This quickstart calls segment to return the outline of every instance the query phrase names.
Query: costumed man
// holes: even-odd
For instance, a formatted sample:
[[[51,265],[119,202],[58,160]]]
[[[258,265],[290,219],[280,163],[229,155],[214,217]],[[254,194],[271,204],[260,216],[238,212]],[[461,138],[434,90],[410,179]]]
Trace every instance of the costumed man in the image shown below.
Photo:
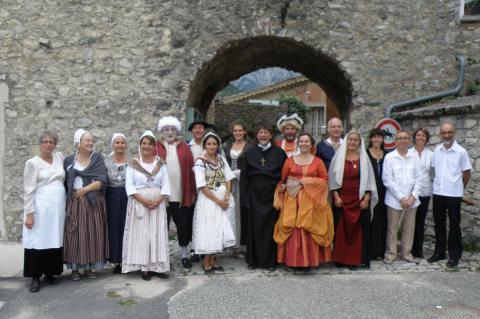
[[[296,113],[289,115],[284,115],[278,120],[277,125],[278,130],[283,134],[284,138],[280,140],[275,144],[284,150],[288,157],[299,154],[297,136],[299,132],[302,128],[304,122]]]
[[[167,210],[168,226],[172,217],[177,228],[177,236],[181,254],[181,263],[184,268],[192,268],[192,262],[189,257],[188,246],[192,238],[193,206],[196,197],[195,180],[193,170],[194,161],[189,146],[183,141],[176,137],[181,130],[181,124],[178,119],[172,116],[164,116],[159,120],[157,128],[161,135],[161,139],[157,143],[157,153],[166,163],[171,189]]]
[[[317,146],[316,156],[322,159],[327,169],[329,169],[330,163],[340,145],[342,144],[343,140],[341,137],[343,132],[343,126],[341,121],[338,117],[333,117],[328,121],[327,126],[327,132],[329,137],[325,140],[321,141]]]
[[[190,149],[193,155],[194,161],[195,162],[197,158],[201,155],[203,150],[202,147],[202,139],[206,131],[209,129],[215,130],[214,125],[208,123],[203,121],[193,121],[188,127],[188,131],[190,131],[193,137],[189,143]]]
[[[273,206],[274,195],[277,184],[281,181],[281,173],[283,165],[287,157],[286,153],[278,146],[272,145],[271,141],[273,133],[272,129],[265,125],[260,125],[256,131],[257,145],[249,148],[245,151],[245,166],[241,173],[240,183],[241,185],[241,197],[246,196],[248,209],[247,222],[247,249],[246,260],[249,269],[264,268],[274,270],[276,265],[277,245],[273,239],[274,227],[278,217],[278,212]]]

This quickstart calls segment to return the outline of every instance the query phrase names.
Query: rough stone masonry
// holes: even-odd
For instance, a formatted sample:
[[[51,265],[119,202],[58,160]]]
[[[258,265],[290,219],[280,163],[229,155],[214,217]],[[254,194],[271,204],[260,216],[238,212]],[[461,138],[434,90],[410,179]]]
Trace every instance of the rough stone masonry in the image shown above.
[[[59,150],[68,155],[72,152],[72,134],[79,126],[90,130],[97,139],[96,150],[108,152],[110,135],[116,131],[124,132],[129,138],[131,150],[142,129],[153,128],[161,115],[175,115],[185,119],[187,103],[196,73],[222,49],[233,42],[258,36],[277,36],[298,41],[336,59],[353,84],[353,103],[346,114],[350,125],[366,133],[383,115],[383,107],[394,101],[433,93],[450,87],[458,75],[454,53],[464,54],[474,64],[480,60],[480,27],[479,23],[461,24],[456,22],[460,1],[400,0],[336,0],[332,1],[304,0],[289,1],[183,0],[160,1],[152,0],[51,0],[43,1],[3,0],[0,9],[0,84],[8,94],[0,103],[0,126],[5,132],[0,138],[3,174],[0,237],[4,239],[17,240],[21,237],[23,165],[37,150],[36,142],[39,131],[48,128],[60,131]],[[224,60],[218,67],[225,68],[231,76],[269,65],[266,59],[259,61],[244,60],[255,50],[255,45],[241,48],[237,59]],[[288,56],[290,65],[309,63],[315,69],[315,61],[298,61],[295,56]],[[231,78],[223,76],[213,79],[218,86],[226,85]],[[468,191],[478,197],[478,183],[472,183]],[[281,55],[279,48],[272,47],[268,52],[273,57]],[[478,143],[472,143],[471,152],[478,152]],[[468,214],[479,214],[477,208]],[[327,77],[330,70],[321,70]],[[475,171],[474,180],[479,180]]]

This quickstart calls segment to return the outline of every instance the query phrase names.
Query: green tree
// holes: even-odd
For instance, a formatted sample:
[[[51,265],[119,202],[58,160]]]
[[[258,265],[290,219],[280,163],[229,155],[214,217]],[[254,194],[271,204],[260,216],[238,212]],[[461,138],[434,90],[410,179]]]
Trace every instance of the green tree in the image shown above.
[[[280,105],[287,105],[287,113],[290,114],[297,113],[297,115],[305,122],[303,123],[307,123],[307,108],[305,104],[296,96],[291,96],[281,95],[280,99],[279,100]]]

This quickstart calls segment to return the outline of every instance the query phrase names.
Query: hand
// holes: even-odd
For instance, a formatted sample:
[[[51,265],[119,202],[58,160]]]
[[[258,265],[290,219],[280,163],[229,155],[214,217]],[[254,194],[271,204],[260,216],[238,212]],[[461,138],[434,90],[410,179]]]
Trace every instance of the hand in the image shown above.
[[[279,188],[280,193],[284,193],[286,189],[286,184],[284,183],[282,183]]]
[[[85,188],[81,188],[73,192],[73,198],[76,199],[80,199],[84,197],[86,195],[87,191]]]
[[[411,195],[408,200],[407,204],[408,204],[407,208],[410,208],[415,202],[415,197],[412,195]]]
[[[407,209],[409,206],[409,198],[405,197],[401,199],[400,202],[402,209]]]
[[[338,207],[339,208],[343,206],[343,202],[339,195],[336,193],[334,193],[334,201],[335,207]]]
[[[222,200],[218,200],[217,203],[223,210],[226,210],[227,209],[229,205],[228,201]]]
[[[369,204],[369,196],[365,196],[360,202],[360,209],[363,210],[367,209]]]
[[[361,210],[363,210],[367,209],[370,201],[370,193],[366,193],[362,199],[361,198],[360,204],[360,206],[359,204]]]
[[[149,205],[149,209],[154,209],[158,207],[162,202],[164,199],[164,195],[162,195],[156,200],[149,201],[152,203]]]
[[[34,224],[34,213],[32,212],[33,213],[28,213],[26,216],[25,223],[24,223],[26,228],[28,229],[32,229]]]

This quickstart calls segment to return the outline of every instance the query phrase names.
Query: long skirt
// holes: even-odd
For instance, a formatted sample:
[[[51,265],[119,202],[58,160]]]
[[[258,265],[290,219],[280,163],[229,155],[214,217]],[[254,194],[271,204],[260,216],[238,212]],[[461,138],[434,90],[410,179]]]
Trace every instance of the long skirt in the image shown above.
[[[86,196],[80,199],[69,198],[67,202],[63,256],[66,263],[72,265],[100,264],[105,262],[109,255],[106,206],[104,196],[100,191],[97,191],[95,205],[91,205]]]
[[[125,225],[128,197],[124,187],[108,187],[106,195],[108,230],[109,244],[110,256],[109,261],[112,263],[121,263],[122,257],[122,251],[123,237]]]
[[[236,179],[232,180],[232,193],[234,198],[235,204],[235,209],[236,241],[236,247],[245,246],[247,241],[247,231],[246,233],[247,226],[247,222],[246,220],[248,212],[248,208],[241,205],[240,194],[240,170],[236,170],[232,172],[236,175]]]
[[[290,267],[317,267],[322,263],[330,262],[332,257],[331,256],[331,247],[321,247],[312,237],[310,233],[301,228],[294,228],[294,229],[291,235],[284,244],[278,246],[277,257],[278,263],[283,263]]]
[[[193,232],[192,247],[196,254],[212,254],[220,252],[225,248],[235,246],[236,242],[235,229],[235,202],[231,195],[229,199],[229,207],[225,210],[208,198],[200,191],[196,204],[193,219]],[[212,190],[216,197],[223,198],[226,192],[226,187],[223,185],[216,190]]]
[[[63,267],[62,248],[53,248],[49,249],[24,249],[24,269],[23,273],[24,277],[30,277],[39,278],[43,275],[50,276],[56,275],[60,275],[63,271]]]
[[[151,271],[159,273],[170,271],[170,262],[168,242],[168,236],[166,206],[164,201],[154,209],[149,209],[130,195],[128,200],[126,221],[123,241],[122,264],[122,272],[126,273],[139,270],[144,271]],[[151,200],[157,199],[162,195],[159,187],[139,189],[139,194],[145,198]]]

